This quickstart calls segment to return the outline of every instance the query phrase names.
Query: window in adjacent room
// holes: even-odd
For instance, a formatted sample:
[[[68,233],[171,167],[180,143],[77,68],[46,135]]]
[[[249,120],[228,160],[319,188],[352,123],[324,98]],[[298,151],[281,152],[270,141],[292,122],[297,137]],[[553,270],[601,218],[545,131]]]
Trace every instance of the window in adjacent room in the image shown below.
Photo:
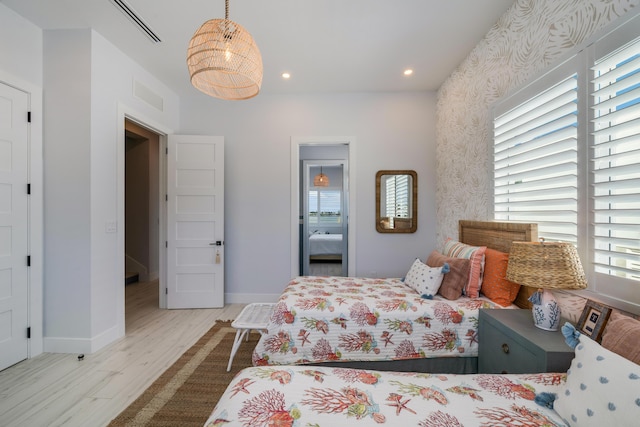
[[[309,190],[309,224],[322,225],[330,225],[341,224],[341,205],[342,195],[340,190]]]

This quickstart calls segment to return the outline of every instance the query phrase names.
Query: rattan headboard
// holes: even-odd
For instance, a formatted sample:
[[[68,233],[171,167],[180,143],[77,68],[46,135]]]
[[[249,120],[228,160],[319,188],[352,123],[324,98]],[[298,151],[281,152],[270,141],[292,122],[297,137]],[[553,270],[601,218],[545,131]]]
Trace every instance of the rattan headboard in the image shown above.
[[[474,246],[485,246],[499,251],[508,253],[513,241],[538,241],[538,225],[534,223],[501,222],[495,221],[481,221],[459,220],[459,241]],[[516,299],[515,304],[522,308],[530,308],[529,296],[537,289],[522,286]]]

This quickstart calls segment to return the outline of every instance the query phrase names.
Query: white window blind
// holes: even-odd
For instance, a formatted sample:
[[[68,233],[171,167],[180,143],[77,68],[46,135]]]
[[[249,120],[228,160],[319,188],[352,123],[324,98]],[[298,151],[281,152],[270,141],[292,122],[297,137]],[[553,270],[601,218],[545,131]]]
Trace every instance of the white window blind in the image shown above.
[[[591,69],[593,78],[591,95],[592,99],[592,197],[594,261],[595,272],[640,281],[640,38],[632,42],[610,54],[597,58]],[[638,292],[638,284],[625,292]]]
[[[539,223],[539,235],[547,239],[575,242],[588,280],[588,291],[620,308],[639,312],[640,306],[640,15],[636,15],[614,29],[610,29],[580,48],[567,60],[494,106],[494,219]]]
[[[385,215],[391,219],[395,217],[405,218],[409,218],[409,210],[410,206],[409,191],[410,186],[409,183],[410,175],[400,174],[402,175],[388,175],[385,183],[386,199],[385,211]]]
[[[561,77],[548,79],[551,83],[543,90],[494,119],[494,211],[495,219],[538,223],[539,234],[549,240],[558,240],[576,242],[577,238],[577,88],[577,73],[564,73]]]

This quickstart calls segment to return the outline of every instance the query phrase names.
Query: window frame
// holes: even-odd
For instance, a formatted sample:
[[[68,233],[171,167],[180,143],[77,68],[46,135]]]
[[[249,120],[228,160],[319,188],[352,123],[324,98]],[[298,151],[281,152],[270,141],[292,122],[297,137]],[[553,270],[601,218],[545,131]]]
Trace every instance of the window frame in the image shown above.
[[[491,125],[493,130],[496,119],[556,84],[571,71],[577,73],[578,88],[577,95],[577,204],[576,244],[588,281],[588,289],[576,292],[583,297],[597,299],[628,311],[640,314],[640,281],[597,272],[595,265],[595,236],[594,187],[595,179],[593,171],[594,143],[593,126],[592,69],[597,59],[604,57],[636,39],[640,44],[640,14],[636,11],[631,17],[608,28],[594,36],[580,46],[567,53],[558,64],[546,70],[536,78],[494,104],[491,109]],[[489,169],[490,195],[490,216],[496,220],[496,187],[494,181],[494,175],[496,162],[494,153],[495,141],[493,136],[489,141],[492,165]]]
[[[343,216],[343,198],[342,189],[339,187],[314,187],[309,189],[307,194],[308,202],[307,201],[308,210],[307,214],[309,219],[309,226],[326,227],[331,227],[342,226]],[[330,218],[337,218],[337,221],[325,222],[322,221],[322,200],[321,193],[336,193],[337,199],[338,197],[339,208],[336,215],[331,215]],[[317,212],[317,222],[312,222],[310,197],[312,192],[316,192],[318,214]]]

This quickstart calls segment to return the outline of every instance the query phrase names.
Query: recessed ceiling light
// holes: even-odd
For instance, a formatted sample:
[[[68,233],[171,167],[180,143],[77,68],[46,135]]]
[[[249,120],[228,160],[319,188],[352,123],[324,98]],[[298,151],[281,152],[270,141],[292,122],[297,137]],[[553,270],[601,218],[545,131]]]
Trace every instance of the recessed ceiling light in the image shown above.
[[[407,69],[402,73],[406,76],[409,76],[413,74],[413,70],[411,69]]]
[[[286,73],[282,73],[282,75],[281,75],[283,79],[289,79],[291,77],[290,73],[284,72]]]

